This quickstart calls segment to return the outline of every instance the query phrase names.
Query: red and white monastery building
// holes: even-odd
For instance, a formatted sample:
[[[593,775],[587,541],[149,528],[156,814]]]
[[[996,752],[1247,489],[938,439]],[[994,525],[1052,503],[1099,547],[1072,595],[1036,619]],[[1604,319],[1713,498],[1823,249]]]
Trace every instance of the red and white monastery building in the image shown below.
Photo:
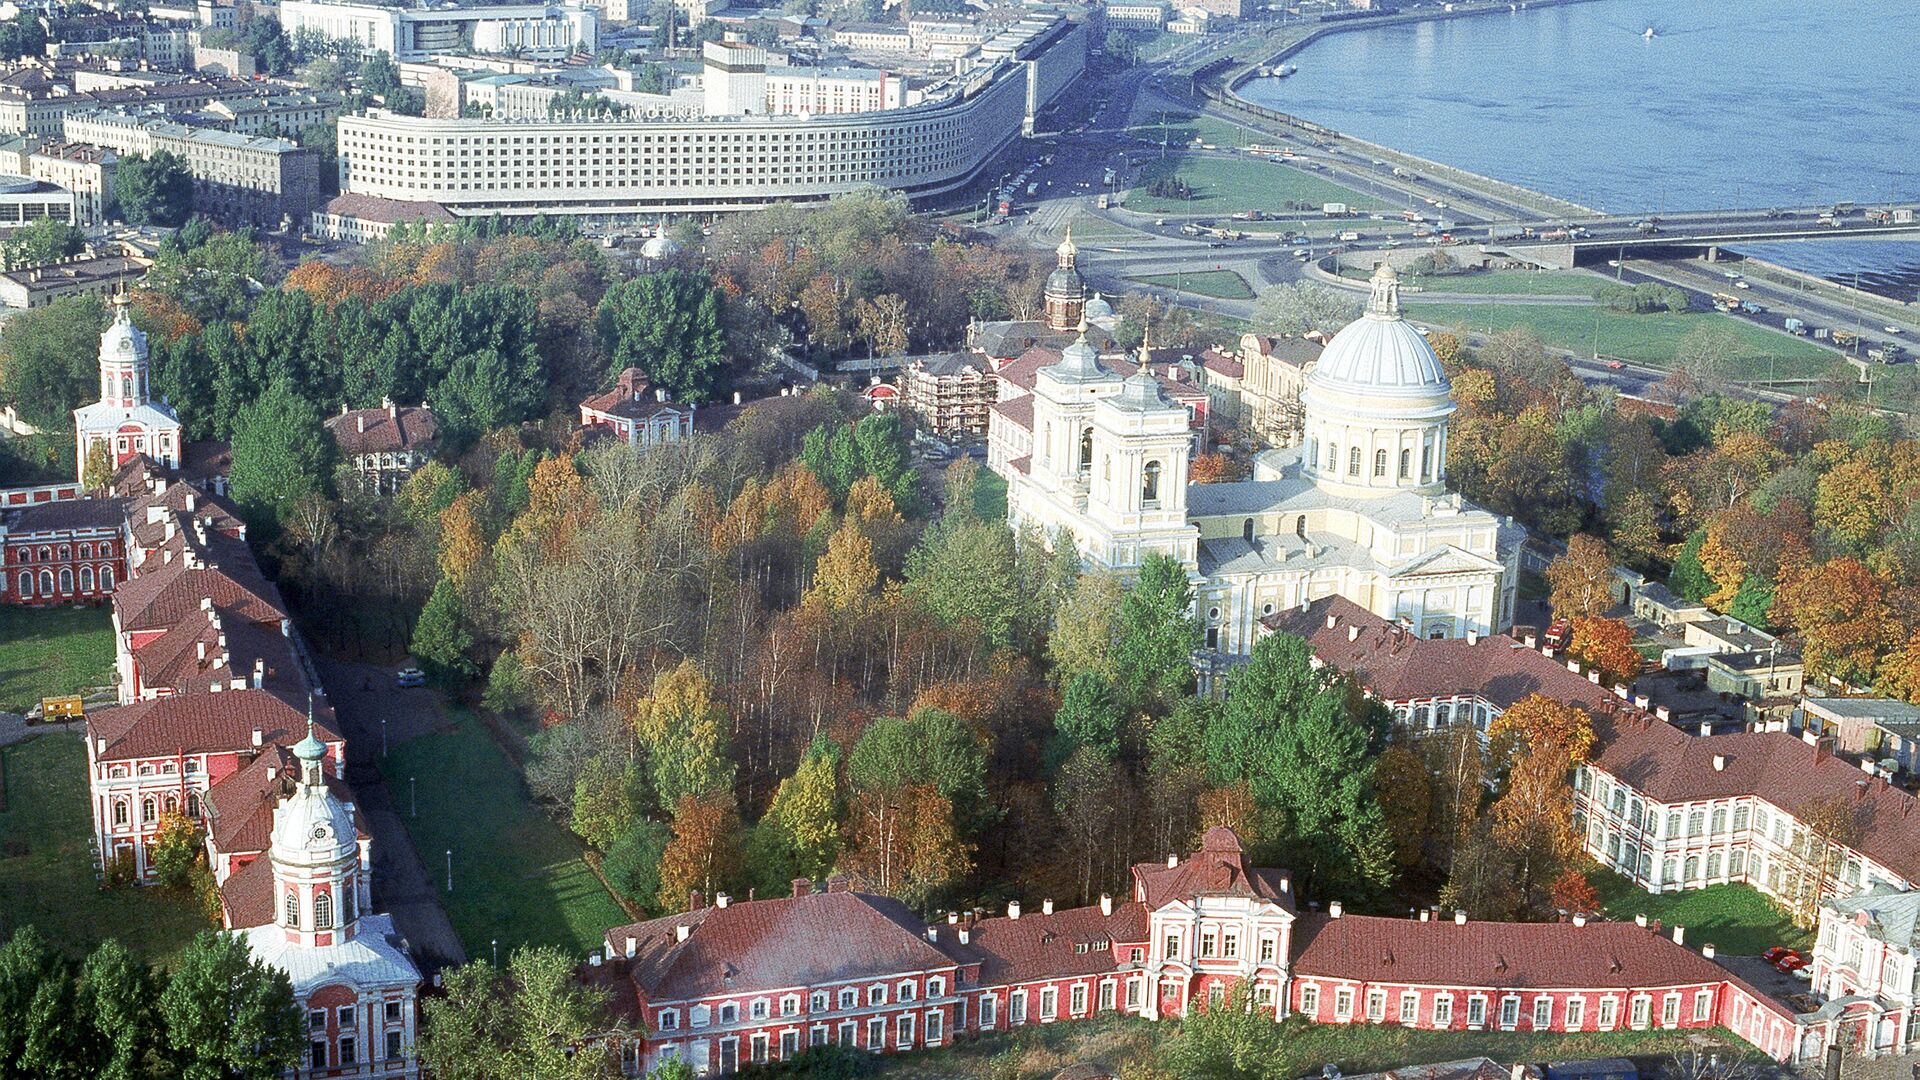
[[[1122,1013],[1157,1019],[1222,1003],[1237,984],[1249,985],[1254,1006],[1277,1020],[1297,1014],[1325,1024],[1389,1023],[1432,1030],[1607,1031],[1728,1027],[1776,1059],[1788,1059],[1797,1045],[1791,1010],[1678,939],[1633,923],[1482,924],[1459,918],[1396,919],[1298,910],[1286,871],[1249,866],[1234,832],[1210,829],[1198,853],[1133,867],[1131,893],[1082,908],[1024,911],[1016,901],[1002,917],[960,914],[926,925],[894,900],[853,891],[838,877],[820,891],[801,879],[787,898],[697,905],[686,913],[612,929],[586,969],[587,979],[612,991],[616,1009],[648,1034],[624,1047],[623,1068],[635,1076],[677,1057],[709,1076],[831,1043],[886,1053],[937,1046],[973,1034]]]
[[[101,870],[124,868],[141,883],[155,880],[150,847],[168,815],[182,815],[203,828],[226,929],[244,935],[256,956],[287,973],[308,1019],[309,1043],[298,1077],[417,1078],[419,1069],[413,1048],[419,976],[388,916],[371,913],[371,839],[344,778],[345,743],[280,594],[254,561],[243,522],[223,499],[181,479],[180,423],[171,410],[148,399],[148,343],[119,302],[100,346],[102,401],[75,411],[76,446],[83,465],[91,449],[105,443],[113,472],[111,488],[82,499],[78,485],[0,493],[0,599],[20,604],[111,602],[118,704],[88,711],[85,726],[89,796]]]

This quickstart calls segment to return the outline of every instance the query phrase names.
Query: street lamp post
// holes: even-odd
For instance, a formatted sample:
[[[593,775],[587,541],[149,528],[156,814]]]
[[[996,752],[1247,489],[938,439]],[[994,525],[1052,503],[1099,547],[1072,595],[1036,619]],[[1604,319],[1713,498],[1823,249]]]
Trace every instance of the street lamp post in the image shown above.
[[[415,778],[410,775],[409,783],[410,817],[417,818],[417,804],[415,784]]]
[[[446,887],[449,894],[453,888],[452,865],[452,853],[451,849],[447,849],[445,853],[446,859]]]

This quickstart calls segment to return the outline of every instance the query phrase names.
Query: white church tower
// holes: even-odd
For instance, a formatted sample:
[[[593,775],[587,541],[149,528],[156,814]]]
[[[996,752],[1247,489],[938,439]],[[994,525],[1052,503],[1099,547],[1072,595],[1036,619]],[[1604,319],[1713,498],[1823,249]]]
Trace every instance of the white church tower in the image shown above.
[[[326,785],[325,746],[314,736],[310,705],[308,736],[291,749],[300,770],[293,792],[275,808],[268,854],[273,874],[274,920],[242,931],[253,953],[264,963],[287,972],[306,1019],[307,1052],[297,1077],[363,1077],[384,1080],[415,1080],[420,1074],[415,1051],[417,996],[421,978],[387,914],[369,914],[368,847],[362,841],[352,806],[338,799]]]
[[[147,336],[131,323],[127,298],[123,293],[113,298],[113,318],[102,337],[99,356],[100,400],[74,410],[78,479],[85,483],[88,458],[96,445],[106,444],[109,467],[114,469],[139,454],[170,470],[179,468],[182,450],[182,426],[171,406],[151,402],[149,382],[149,350]]]

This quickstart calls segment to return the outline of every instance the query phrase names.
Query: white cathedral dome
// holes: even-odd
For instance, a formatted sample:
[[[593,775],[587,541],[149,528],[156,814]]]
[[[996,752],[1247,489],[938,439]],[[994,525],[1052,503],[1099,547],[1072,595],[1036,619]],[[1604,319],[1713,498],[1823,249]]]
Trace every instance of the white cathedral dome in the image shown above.
[[[350,810],[327,788],[322,773],[325,748],[309,730],[309,735],[292,749],[303,771],[295,792],[275,809],[271,840],[271,856],[276,863],[293,866],[325,866],[357,858],[358,844],[357,830]]]
[[[1424,336],[1401,316],[1398,295],[1398,275],[1384,262],[1372,277],[1372,293],[1364,315],[1336,333],[1305,380],[1310,389],[1368,397],[1388,396],[1429,398],[1449,394],[1451,384],[1439,360]]]

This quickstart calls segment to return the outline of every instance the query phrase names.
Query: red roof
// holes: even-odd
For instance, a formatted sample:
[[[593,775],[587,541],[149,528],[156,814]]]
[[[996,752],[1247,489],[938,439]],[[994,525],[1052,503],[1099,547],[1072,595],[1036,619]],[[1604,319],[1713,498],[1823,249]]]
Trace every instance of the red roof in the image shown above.
[[[1238,379],[1244,376],[1244,364],[1236,357],[1215,349],[1206,349],[1199,356],[1199,360],[1206,369],[1228,378]]]
[[[992,407],[992,411],[1001,415],[1021,429],[1031,431],[1033,423],[1033,398],[1030,394],[1008,400],[996,402]]]
[[[255,729],[261,730],[263,746],[288,746],[304,737],[306,729],[306,703],[274,691],[247,689],[170,696],[106,709],[87,715],[87,732],[98,760],[123,760],[183,753],[239,752],[252,748]],[[321,740],[335,744],[342,740],[331,728],[331,707],[316,705],[316,733]]]
[[[228,876],[219,889],[225,909],[228,929],[241,929],[264,925],[274,920],[274,880],[270,860],[263,856],[251,860]]]
[[[1148,936],[1148,907],[1136,902],[1115,903],[1109,916],[1095,906],[1023,914],[1020,918],[1000,917],[982,920],[969,928],[969,944],[958,945],[958,926],[938,925],[943,944],[954,951],[969,950],[980,957],[980,982],[986,986],[1050,978],[1111,973],[1126,960],[1116,954],[1116,946],[1146,943]]]
[[[1132,870],[1136,886],[1136,897],[1153,909],[1203,896],[1239,896],[1267,900],[1291,910],[1293,906],[1290,876],[1285,870],[1249,866],[1240,839],[1232,829],[1220,825],[1208,830],[1202,839],[1201,849],[1171,866],[1164,863],[1136,863]]]
[[[1294,976],[1383,983],[1494,989],[1607,989],[1652,988],[1733,982],[1787,1016],[1791,1014],[1711,960],[1657,932],[1631,923],[1533,923],[1428,921],[1349,915],[1337,918],[1315,913],[1300,916],[1293,925]]]
[[[167,629],[187,618],[203,618],[201,600],[210,598],[215,607],[246,621],[277,622],[286,611],[276,587],[260,574],[243,542],[209,543],[205,555],[195,550],[190,564],[182,532],[176,531],[175,537],[160,550],[176,552],[170,562],[161,561],[163,556],[150,557],[128,581],[119,584],[112,597],[119,630],[123,633],[140,630]],[[219,558],[211,557],[215,549],[226,549]]]
[[[951,969],[958,962],[926,939],[922,923],[897,899],[846,891],[717,905],[609,930],[605,936],[611,956],[626,959],[626,938],[636,938],[635,955],[626,963],[634,985],[649,1002],[688,1000],[723,994],[764,991],[856,980],[915,971]],[[691,927],[686,940],[678,940],[678,926]]]
[[[410,448],[430,448],[437,443],[437,422],[432,412],[424,406],[392,406],[348,411],[328,418],[325,424],[343,454],[349,456],[389,452]]]

